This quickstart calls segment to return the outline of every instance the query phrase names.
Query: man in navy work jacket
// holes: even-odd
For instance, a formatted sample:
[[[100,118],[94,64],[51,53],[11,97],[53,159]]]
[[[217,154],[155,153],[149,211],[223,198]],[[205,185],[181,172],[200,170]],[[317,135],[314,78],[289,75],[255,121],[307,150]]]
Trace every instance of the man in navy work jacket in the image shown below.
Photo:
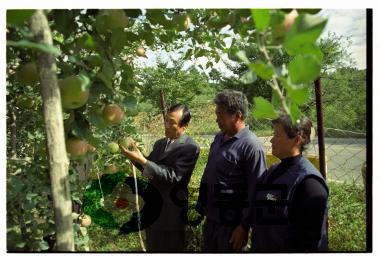
[[[257,137],[249,130],[244,121],[248,114],[248,102],[246,97],[242,92],[231,90],[224,90],[216,96],[214,101],[216,105],[216,121],[221,131],[215,137],[211,145],[207,164],[204,173],[202,177],[197,207],[198,212],[203,213],[206,217],[203,229],[203,241],[202,250],[207,252],[230,251],[239,251],[246,245],[251,221],[249,216],[253,194],[255,190],[255,186],[258,180],[264,173],[266,169],[265,162],[265,156],[261,145]]]
[[[252,241],[252,251],[257,252],[316,252],[327,251],[327,210],[328,188],[324,179],[316,168],[302,154],[305,147],[310,141],[312,123],[304,117],[294,123],[288,115],[281,115],[280,117],[272,121],[274,130],[273,138],[271,139],[273,155],[279,158],[281,162],[272,166],[262,184],[257,185],[253,214],[254,218]]]
[[[179,104],[170,107],[165,119],[165,137],[155,142],[153,149],[148,157],[144,157],[137,147],[132,151],[122,148],[125,155],[142,171],[142,175],[148,178],[150,183],[156,188],[161,195],[163,204],[160,215],[154,223],[146,229],[146,242],[148,251],[163,252],[180,252],[184,250],[185,242],[185,220],[188,202],[187,189],[190,179],[198,158],[200,148],[191,137],[185,134],[187,128],[191,117],[189,109],[186,105]],[[180,196],[176,196],[178,192]]]

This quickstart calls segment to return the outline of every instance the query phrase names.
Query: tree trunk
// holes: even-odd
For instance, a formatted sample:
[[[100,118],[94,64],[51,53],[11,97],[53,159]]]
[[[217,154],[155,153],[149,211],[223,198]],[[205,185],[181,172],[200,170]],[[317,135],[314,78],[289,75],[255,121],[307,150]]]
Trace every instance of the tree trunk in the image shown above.
[[[48,158],[50,172],[51,188],[53,203],[56,231],[56,251],[74,251],[74,239],[72,217],[72,205],[69,185],[68,170],[69,163],[65,147],[63,119],[60,93],[57,81],[56,70],[57,70],[54,56],[43,52],[38,52],[38,71],[41,87],[43,102],[44,121],[46,134]],[[42,10],[37,10],[35,14],[32,16],[30,25],[33,32],[37,43],[42,43],[52,45],[52,41],[51,32],[45,15]]]

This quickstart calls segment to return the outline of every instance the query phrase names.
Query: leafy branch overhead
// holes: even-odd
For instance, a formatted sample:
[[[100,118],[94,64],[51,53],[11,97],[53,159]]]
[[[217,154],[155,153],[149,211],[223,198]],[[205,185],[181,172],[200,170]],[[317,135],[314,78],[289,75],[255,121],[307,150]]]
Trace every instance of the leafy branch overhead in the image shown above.
[[[33,13],[33,10],[7,10],[7,24],[15,38],[8,36],[7,46],[34,49],[56,54],[59,65],[59,78],[80,74],[89,78],[96,95],[90,89],[90,99],[99,96],[104,103],[117,102],[124,97],[135,97],[138,103],[139,94],[128,85],[137,85],[136,59],[146,57],[146,50],[154,51],[161,50],[183,52],[182,58],[190,60],[202,57],[208,58],[207,68],[212,68],[224,53],[239,52],[238,56],[250,69],[242,79],[245,83],[252,83],[259,77],[267,82],[280,101],[280,106],[272,102],[275,112],[284,111],[292,115],[293,119],[298,119],[290,110],[296,110],[303,103],[299,100],[307,97],[305,86],[319,76],[323,55],[316,42],[326,24],[326,20],[316,15],[319,10],[309,9],[304,10],[236,9],[196,9],[186,10],[180,9],[118,10],[58,10],[46,11],[54,34],[55,46],[53,47],[35,44],[23,25]],[[244,48],[236,49],[241,41],[255,46],[260,52],[253,62],[244,57],[247,53]],[[291,62],[279,65],[272,62],[275,52],[285,52],[292,57]],[[231,46],[225,44],[228,37],[233,38]],[[105,99],[99,93],[105,93]],[[220,33],[224,30],[229,33]]]
[[[273,110],[277,113],[285,112],[291,116],[293,121],[298,120],[301,114],[299,106],[303,104],[308,100],[309,92],[309,86],[320,74],[323,55],[316,43],[326,24],[327,20],[318,16],[306,13],[298,13],[294,10],[284,15],[280,10],[252,10],[252,16],[257,28],[256,33],[257,45],[262,53],[263,59],[251,63],[246,56],[244,52],[239,52],[240,59],[255,73],[262,79],[267,80],[273,91],[272,103],[263,104],[263,98],[255,97],[255,109],[252,114],[257,118],[273,118]],[[276,67],[272,62],[274,51],[284,51],[293,58],[289,63],[282,63],[282,66]]]

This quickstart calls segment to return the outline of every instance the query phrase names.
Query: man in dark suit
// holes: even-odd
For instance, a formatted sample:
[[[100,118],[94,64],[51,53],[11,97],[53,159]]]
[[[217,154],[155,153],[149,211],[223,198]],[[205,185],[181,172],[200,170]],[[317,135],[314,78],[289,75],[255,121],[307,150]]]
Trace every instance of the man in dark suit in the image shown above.
[[[187,208],[187,188],[194,168],[199,155],[199,147],[192,138],[185,134],[187,128],[191,117],[189,109],[186,105],[178,104],[169,108],[168,112],[165,119],[165,137],[155,142],[153,149],[149,156],[145,157],[138,149],[135,144],[133,151],[131,151],[122,147],[124,154],[142,171],[142,175],[148,178],[150,183],[158,190],[161,195],[163,202],[161,213],[151,226],[146,229],[146,242],[148,251],[157,251],[161,252],[176,251],[183,251],[185,242],[185,220]]]

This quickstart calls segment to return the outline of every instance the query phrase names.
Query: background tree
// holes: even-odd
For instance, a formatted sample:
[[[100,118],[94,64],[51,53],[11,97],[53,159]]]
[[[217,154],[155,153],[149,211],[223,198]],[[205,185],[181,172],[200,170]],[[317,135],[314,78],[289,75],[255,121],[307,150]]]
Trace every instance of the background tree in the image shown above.
[[[150,104],[151,109],[145,109],[148,111],[156,110],[157,112],[160,105],[158,96],[160,93],[161,88],[165,94],[165,100],[168,106],[169,106],[175,103],[185,103],[192,107],[197,104],[198,97],[203,96],[210,96],[214,91],[209,84],[207,75],[198,71],[194,66],[191,66],[185,71],[182,64],[178,62],[174,62],[173,67],[168,67],[168,65],[163,63],[159,63],[156,68],[145,68],[141,70],[138,79],[140,92],[142,96],[140,101]]]

